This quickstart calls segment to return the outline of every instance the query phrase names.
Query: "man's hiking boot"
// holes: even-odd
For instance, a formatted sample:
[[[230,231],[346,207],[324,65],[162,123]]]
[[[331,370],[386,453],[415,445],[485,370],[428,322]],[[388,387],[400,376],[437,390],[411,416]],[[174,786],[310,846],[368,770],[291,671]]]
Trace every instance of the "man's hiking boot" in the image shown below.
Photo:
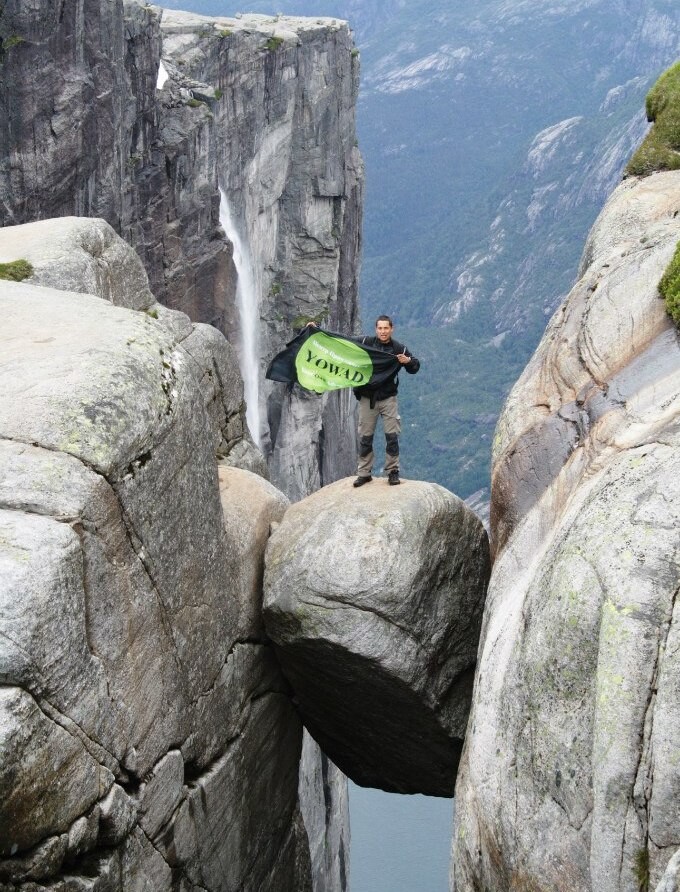
[[[389,472],[388,481],[389,485],[400,485],[399,470],[393,470]]]
[[[359,487],[371,481],[373,477],[369,476],[358,476],[355,480],[353,484],[354,488]]]

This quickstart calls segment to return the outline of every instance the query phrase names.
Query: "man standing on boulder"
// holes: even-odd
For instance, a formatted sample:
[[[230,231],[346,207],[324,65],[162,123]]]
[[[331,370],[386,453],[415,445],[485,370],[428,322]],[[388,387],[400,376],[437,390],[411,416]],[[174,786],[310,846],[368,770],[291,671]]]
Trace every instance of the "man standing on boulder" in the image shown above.
[[[385,468],[390,486],[400,484],[399,471],[399,436],[401,429],[397,399],[399,367],[391,377],[379,384],[355,388],[354,393],[359,401],[359,452],[357,477],[353,485],[359,487],[372,480],[373,454],[373,440],[378,418],[382,417],[386,443],[386,455]],[[419,360],[410,354],[405,346],[392,338],[393,324],[390,316],[382,315],[376,319],[376,337],[364,337],[361,342],[367,345],[393,354],[398,362],[410,374],[416,374],[421,366]]]
[[[355,342],[377,350],[392,354],[399,364],[389,377],[376,383],[354,388],[354,393],[359,401],[359,452],[357,477],[353,485],[359,487],[371,481],[374,456],[373,449],[373,439],[378,419],[382,417],[386,443],[386,455],[385,468],[390,486],[399,484],[399,435],[401,430],[397,399],[398,383],[398,373],[402,365],[410,375],[417,373],[420,367],[420,361],[410,354],[405,346],[392,338],[393,324],[390,316],[380,315],[376,321],[376,337],[365,336]],[[308,327],[318,328],[315,322],[309,322]]]

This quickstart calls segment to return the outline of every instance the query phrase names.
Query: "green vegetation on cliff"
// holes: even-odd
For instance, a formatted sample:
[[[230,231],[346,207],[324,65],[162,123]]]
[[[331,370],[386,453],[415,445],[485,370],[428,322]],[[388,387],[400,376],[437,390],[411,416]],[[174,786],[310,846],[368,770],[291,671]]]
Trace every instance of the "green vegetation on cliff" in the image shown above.
[[[650,877],[650,865],[649,850],[646,848],[639,850],[635,856],[635,865],[634,872],[639,885],[640,892],[648,892]]]
[[[647,95],[646,102],[647,119],[655,124],[626,167],[626,175],[646,176],[657,171],[680,169],[680,61],[660,77]]]
[[[665,301],[667,311],[679,327],[680,325],[680,242],[678,242],[674,255],[659,284],[659,292]]]
[[[33,274],[33,268],[31,264],[24,259],[14,261],[5,263],[0,263],[0,279],[15,281],[21,281],[29,277]]]

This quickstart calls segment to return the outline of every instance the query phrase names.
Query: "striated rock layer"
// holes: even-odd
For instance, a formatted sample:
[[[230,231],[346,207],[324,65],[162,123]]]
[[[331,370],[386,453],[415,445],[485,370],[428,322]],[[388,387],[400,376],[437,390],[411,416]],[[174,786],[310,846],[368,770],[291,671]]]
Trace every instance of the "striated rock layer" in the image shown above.
[[[496,554],[485,613],[470,727],[457,783],[453,873],[456,892],[485,888],[609,892],[636,892],[641,888],[675,888],[680,840],[680,666],[679,563],[677,532],[680,524],[680,353],[678,335],[657,294],[658,283],[680,239],[680,173],[665,173],[623,183],[610,198],[588,239],[578,283],[550,323],[539,348],[509,398],[497,429],[494,447],[492,525]]]
[[[455,495],[434,484],[406,481],[396,489],[379,480],[357,491],[344,479],[290,507],[266,548],[264,620],[285,673],[291,683],[305,726],[338,766],[357,783],[396,792],[451,796],[468,716],[483,603],[489,567],[487,536],[480,522]]]
[[[3,77],[0,86],[0,109],[5,124],[0,135],[0,223],[7,225],[67,215],[105,218],[142,256],[156,298],[189,313],[194,321],[209,322],[223,328],[226,302],[236,289],[230,250],[219,225],[215,143],[212,117],[206,105],[190,106],[192,93],[171,84],[161,93],[156,89],[162,48],[160,25],[162,9],[128,0],[91,0],[58,6],[46,0],[29,4],[10,0],[2,8],[2,34],[12,36],[2,44]]]
[[[217,331],[157,305],[137,312],[122,305],[145,306],[150,295],[140,262],[103,221],[53,220],[55,252],[47,251],[50,223],[0,232],[0,257],[17,237],[30,249],[37,265],[34,279],[0,286],[0,635],[0,881],[1,888],[118,891],[133,889],[297,892],[311,889],[311,855],[297,800],[301,726],[263,628],[260,609],[264,549],[271,525],[282,517],[288,500],[261,476],[217,462],[218,453],[233,456],[243,439],[242,390],[232,349]],[[34,284],[43,276],[51,280],[60,262],[70,288],[95,284],[111,299]]]

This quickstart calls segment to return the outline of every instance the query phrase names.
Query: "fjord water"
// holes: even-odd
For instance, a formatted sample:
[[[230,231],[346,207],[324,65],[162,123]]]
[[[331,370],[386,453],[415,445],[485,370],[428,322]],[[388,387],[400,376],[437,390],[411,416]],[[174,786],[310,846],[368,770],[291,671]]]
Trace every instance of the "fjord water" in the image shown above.
[[[362,788],[350,782],[349,789],[351,836],[350,892],[447,892],[453,813],[453,800],[415,795],[410,796],[391,794],[378,790]]]

